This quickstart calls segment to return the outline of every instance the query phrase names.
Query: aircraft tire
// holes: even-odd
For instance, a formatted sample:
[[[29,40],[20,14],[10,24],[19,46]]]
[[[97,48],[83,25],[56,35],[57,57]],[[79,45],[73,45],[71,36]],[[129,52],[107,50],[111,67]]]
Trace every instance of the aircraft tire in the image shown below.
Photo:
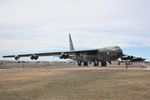
[[[81,66],[82,64],[82,62],[80,61],[78,61],[78,66]]]
[[[103,61],[101,62],[101,66],[106,67],[107,63]]]
[[[88,62],[84,62],[84,66],[88,66]]]
[[[94,66],[99,66],[99,61],[95,61],[94,64]]]

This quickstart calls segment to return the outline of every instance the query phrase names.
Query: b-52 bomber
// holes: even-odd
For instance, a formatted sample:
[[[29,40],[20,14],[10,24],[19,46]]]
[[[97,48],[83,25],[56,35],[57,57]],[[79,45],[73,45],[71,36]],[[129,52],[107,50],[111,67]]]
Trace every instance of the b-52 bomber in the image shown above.
[[[61,52],[55,52],[39,53],[27,54],[23,54],[13,55],[3,56],[3,58],[10,58],[12,57],[16,59],[14,60],[19,60],[19,58],[24,57],[30,57],[32,61],[33,60],[37,60],[40,56],[52,56],[59,57],[61,59],[69,59],[73,60],[77,62],[78,66],[88,66],[89,63],[93,63],[94,66],[99,66],[100,63],[102,67],[107,65],[107,62],[111,64],[112,61],[118,61],[116,60],[120,59],[124,61],[132,61],[130,62],[137,61],[144,61],[145,59],[138,57],[131,56],[123,54],[123,53],[122,49],[118,46],[111,46],[103,48],[90,50],[82,50],[76,51],[74,48],[73,42],[70,33],[69,35],[69,45],[70,49],[69,51]]]

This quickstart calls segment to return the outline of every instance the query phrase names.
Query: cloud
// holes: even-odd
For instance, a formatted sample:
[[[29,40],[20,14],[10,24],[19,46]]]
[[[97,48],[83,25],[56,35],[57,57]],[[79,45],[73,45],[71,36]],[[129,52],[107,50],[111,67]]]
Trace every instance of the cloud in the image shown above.
[[[59,50],[68,50],[68,33],[71,33],[74,41],[74,44],[77,49],[98,48],[103,46],[112,45],[118,45],[122,47],[150,47],[149,32],[150,34],[149,26],[150,21],[149,16],[150,18],[149,9],[150,9],[148,0],[87,0],[20,0],[7,0],[3,1],[0,1],[0,14],[1,12],[0,21],[0,43],[1,49],[0,47],[0,52],[4,53],[8,53],[36,51]]]

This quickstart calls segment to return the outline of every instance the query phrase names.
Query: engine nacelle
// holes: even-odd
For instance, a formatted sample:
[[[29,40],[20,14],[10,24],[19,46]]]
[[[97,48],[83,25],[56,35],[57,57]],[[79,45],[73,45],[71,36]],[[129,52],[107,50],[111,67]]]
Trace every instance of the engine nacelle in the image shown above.
[[[69,55],[67,54],[62,53],[59,57],[61,59],[65,59],[69,58]]]
[[[130,60],[134,58],[133,56],[124,56],[120,59],[125,60]]]
[[[16,59],[14,60],[18,60],[20,58],[17,54],[14,58]]]
[[[31,57],[31,60],[36,60],[40,57],[38,56],[33,54]]]
[[[146,59],[139,57],[131,59],[131,61],[136,61],[134,62],[139,61],[144,61]]]
[[[121,59],[121,61],[132,61],[136,62],[137,61],[144,61],[145,59],[140,57],[128,56],[123,56]],[[119,62],[119,59],[118,60]]]

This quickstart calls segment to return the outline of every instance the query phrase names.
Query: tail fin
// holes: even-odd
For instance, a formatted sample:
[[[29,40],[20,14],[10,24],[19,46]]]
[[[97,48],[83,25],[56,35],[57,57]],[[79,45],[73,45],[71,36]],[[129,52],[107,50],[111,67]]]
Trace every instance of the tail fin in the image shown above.
[[[72,40],[70,33],[69,34],[69,43],[70,51],[74,51],[74,48]]]

